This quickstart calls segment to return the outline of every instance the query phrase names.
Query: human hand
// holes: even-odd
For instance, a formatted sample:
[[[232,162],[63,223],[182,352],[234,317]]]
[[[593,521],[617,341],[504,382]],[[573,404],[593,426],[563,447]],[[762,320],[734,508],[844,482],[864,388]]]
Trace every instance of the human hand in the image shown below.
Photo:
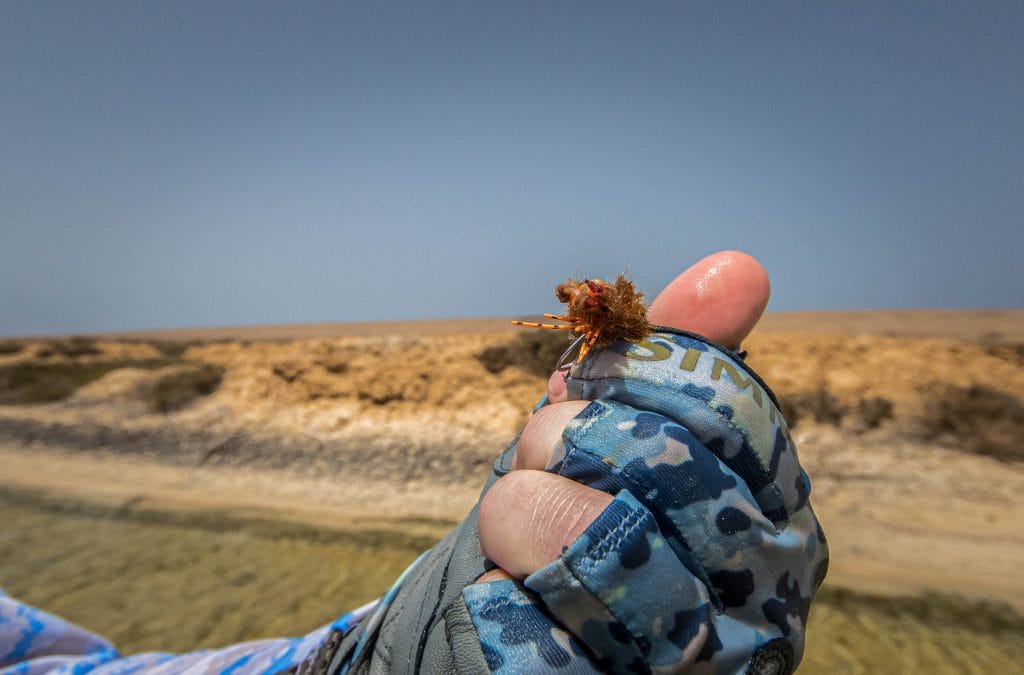
[[[651,322],[689,329],[729,346],[722,349],[690,335],[658,333],[641,346],[619,343],[586,358],[566,383],[558,373],[549,381],[549,404],[541,408],[498,460],[478,504],[460,526],[416,562],[371,614],[340,627],[313,661],[343,672],[537,672],[557,669],[566,672],[678,670],[783,673],[799,662],[807,604],[824,571],[828,553],[806,500],[808,487],[770,394],[731,351],[753,328],[768,299],[768,279],[760,265],[746,254],[727,252],[708,257],[678,277],[651,303]],[[481,549],[503,569],[492,570]]]
[[[613,671],[693,667],[714,672],[736,672],[752,663],[786,673],[800,660],[807,607],[827,565],[827,549],[806,497],[810,488],[771,396],[729,353],[685,336],[658,334],[643,347],[605,351],[574,370],[568,388],[558,372],[549,381],[549,405],[540,409],[523,429],[510,471],[484,497],[480,511],[480,539],[484,553],[502,568],[486,574],[464,593],[492,669],[531,670],[531,659],[548,668],[594,665]],[[702,333],[711,340],[736,348],[757,322],[767,302],[769,286],[762,267],[747,255],[731,252],[708,257],[680,276],[651,304],[651,323]]]

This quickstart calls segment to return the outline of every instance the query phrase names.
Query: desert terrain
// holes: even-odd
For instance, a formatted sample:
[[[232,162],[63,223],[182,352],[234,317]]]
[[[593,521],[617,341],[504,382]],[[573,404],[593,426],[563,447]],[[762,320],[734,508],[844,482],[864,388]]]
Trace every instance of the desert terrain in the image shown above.
[[[126,651],[211,646],[266,635],[302,633],[381,593],[406,564],[461,519],[475,501],[488,466],[526,420],[563,345],[557,335],[512,328],[505,319],[223,328],[0,340],[0,588],[106,634]],[[812,502],[830,541],[830,573],[812,612],[804,672],[1014,672],[1024,660],[1024,443],[1024,311],[770,313],[747,343],[748,361],[773,387],[782,404],[813,485]]]

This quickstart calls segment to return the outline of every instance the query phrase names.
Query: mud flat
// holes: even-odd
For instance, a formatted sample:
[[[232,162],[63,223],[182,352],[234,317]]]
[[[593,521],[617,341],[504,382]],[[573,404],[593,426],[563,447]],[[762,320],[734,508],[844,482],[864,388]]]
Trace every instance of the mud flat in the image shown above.
[[[474,501],[489,462],[523,423],[562,344],[512,331],[495,321],[264,328],[0,341],[0,584],[13,594],[107,633],[127,650],[194,648],[266,635],[303,633],[379,593],[416,554],[462,518]],[[1024,498],[1024,401],[1024,311],[963,313],[929,312],[772,315],[749,342],[750,360],[778,392],[814,487],[812,500],[830,539],[833,566],[814,611],[805,672],[1012,672],[1024,658],[1024,536],[1018,531]]]

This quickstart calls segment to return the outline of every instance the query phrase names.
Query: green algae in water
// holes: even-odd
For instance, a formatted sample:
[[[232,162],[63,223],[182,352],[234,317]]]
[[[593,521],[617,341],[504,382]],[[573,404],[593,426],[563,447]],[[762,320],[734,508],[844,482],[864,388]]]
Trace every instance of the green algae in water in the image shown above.
[[[381,595],[423,549],[424,541],[395,534],[389,544],[383,535],[346,537],[334,531],[314,537],[307,526],[220,519],[212,515],[202,520],[171,518],[161,524],[151,511],[138,518],[130,512],[100,507],[61,505],[0,493],[0,585],[11,595],[105,635],[125,653],[154,650],[179,651],[220,646],[255,638],[302,635]]]
[[[82,505],[0,491],[0,585],[14,596],[83,625],[110,638],[126,653],[150,650],[179,651],[224,645],[257,638],[301,635],[380,595],[430,541],[386,532],[351,535],[312,527],[210,514],[186,516]],[[960,673],[1019,672],[1024,659],[1024,618],[1009,607],[944,595],[904,598],[873,597],[825,587],[810,612],[807,649],[800,673]]]
[[[1024,618],[1009,605],[969,599],[949,594],[927,594],[920,597],[902,598],[877,597],[825,586],[814,600],[808,621],[808,642],[800,674],[932,673],[941,674],[1019,672],[1024,661]]]

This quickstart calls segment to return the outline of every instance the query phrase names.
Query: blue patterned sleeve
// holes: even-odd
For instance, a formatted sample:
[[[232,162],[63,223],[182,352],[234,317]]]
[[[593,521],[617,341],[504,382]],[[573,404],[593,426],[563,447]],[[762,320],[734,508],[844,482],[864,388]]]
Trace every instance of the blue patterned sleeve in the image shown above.
[[[76,625],[0,593],[0,675],[125,675],[143,672],[147,674],[204,673],[238,674],[273,673],[283,672],[303,662],[322,645],[330,632],[352,623],[348,614],[332,624],[318,628],[304,637],[259,640],[238,644],[223,648],[203,650],[180,654],[148,653],[123,656],[105,639]]]

